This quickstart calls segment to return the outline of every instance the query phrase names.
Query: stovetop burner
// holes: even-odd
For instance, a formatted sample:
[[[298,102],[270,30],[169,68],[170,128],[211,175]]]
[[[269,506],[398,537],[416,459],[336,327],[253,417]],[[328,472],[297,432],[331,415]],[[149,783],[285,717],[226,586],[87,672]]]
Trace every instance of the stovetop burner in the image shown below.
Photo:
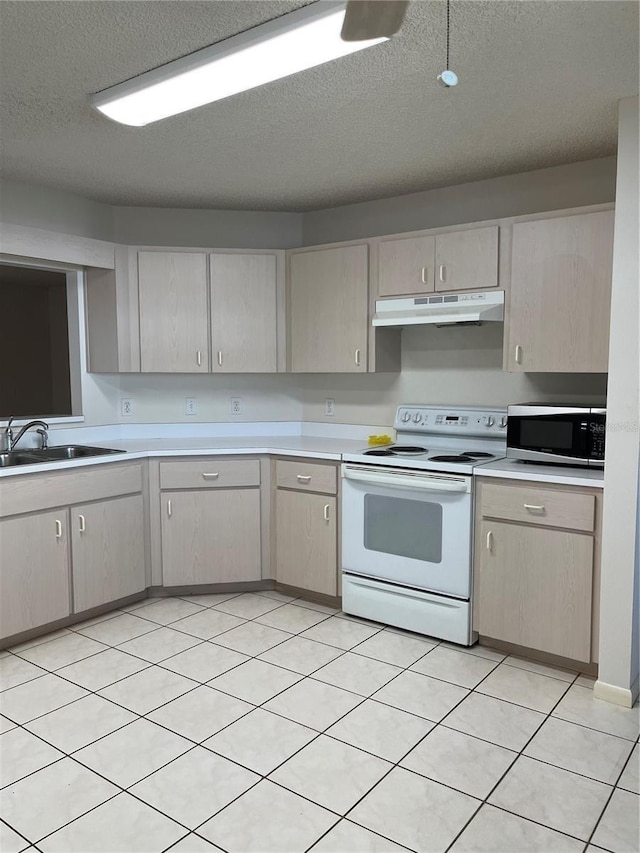
[[[428,452],[428,448],[420,446],[404,445],[394,445],[389,448],[393,453],[417,454],[424,453]]]
[[[486,452],[478,451],[471,451],[465,450],[464,455],[475,459],[494,458],[494,454]]]
[[[363,455],[370,456],[384,456],[382,457],[397,456],[391,449],[372,449],[370,450],[365,450]]]
[[[427,448],[419,446],[405,445],[394,445],[383,448],[375,449],[371,449],[364,451],[364,455],[379,456],[400,456],[405,455],[410,456],[424,454],[428,452]]]
[[[430,461],[450,463],[463,463],[470,462],[474,461],[472,457],[464,454],[458,455],[438,455],[430,457],[429,458]]]

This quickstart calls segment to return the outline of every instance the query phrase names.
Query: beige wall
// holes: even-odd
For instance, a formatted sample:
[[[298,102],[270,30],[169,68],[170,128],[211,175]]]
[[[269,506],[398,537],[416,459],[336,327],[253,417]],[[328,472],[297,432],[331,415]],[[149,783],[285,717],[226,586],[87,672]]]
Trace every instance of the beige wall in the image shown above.
[[[568,402],[591,400],[598,403],[606,393],[606,376],[600,375],[503,373],[502,368],[502,346],[503,324],[488,323],[479,327],[444,328],[424,327],[406,328],[402,333],[402,371],[399,375],[387,374],[364,376],[302,376],[304,420],[317,421],[330,421],[390,426],[393,422],[396,407],[403,402],[426,403],[433,405],[486,405],[505,407],[510,403],[559,399]],[[331,419],[324,417],[325,400],[328,396],[336,399],[336,416]]]
[[[602,682],[602,696],[608,695],[608,684],[619,689],[619,698],[631,700],[633,692],[637,696],[639,667],[638,654],[638,478],[640,451],[640,329],[638,235],[640,231],[639,210],[639,113],[638,97],[622,100],[619,107],[618,169],[613,261],[611,337],[609,357],[610,377],[607,407],[607,436],[602,564],[600,661],[599,680],[596,691]]]
[[[613,201],[615,197],[616,163],[615,156],[539,170],[394,197],[307,213],[303,217],[303,245],[309,245],[381,235],[526,214]]]

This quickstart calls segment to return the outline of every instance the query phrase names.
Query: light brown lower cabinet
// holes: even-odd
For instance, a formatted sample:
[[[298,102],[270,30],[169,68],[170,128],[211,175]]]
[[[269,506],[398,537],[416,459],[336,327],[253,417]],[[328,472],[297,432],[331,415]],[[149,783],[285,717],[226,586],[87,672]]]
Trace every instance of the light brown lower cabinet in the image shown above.
[[[521,481],[506,481],[479,477],[476,488],[476,519],[474,573],[474,630],[484,637],[560,657],[587,663],[597,660],[599,553],[601,521],[601,497],[592,490]]]
[[[132,595],[145,589],[145,577],[143,513],[143,500],[141,495],[133,495],[94,503],[71,507],[72,568],[74,612],[79,612]]]
[[[260,488],[217,489],[163,492],[161,496],[161,525],[163,584],[168,587],[187,585],[257,581],[261,579],[261,549]]]
[[[477,586],[477,630],[481,635],[579,661],[590,661],[593,557],[593,538],[588,534],[495,521],[486,519],[482,522],[480,538],[484,545],[480,552],[480,562]]]
[[[280,583],[331,596],[337,596],[337,527],[336,520],[337,500],[334,496],[282,489],[276,489],[276,533],[276,580]]]
[[[68,513],[66,507],[62,509],[0,520],[0,637],[9,637],[68,616],[71,611],[69,589],[69,546]]]

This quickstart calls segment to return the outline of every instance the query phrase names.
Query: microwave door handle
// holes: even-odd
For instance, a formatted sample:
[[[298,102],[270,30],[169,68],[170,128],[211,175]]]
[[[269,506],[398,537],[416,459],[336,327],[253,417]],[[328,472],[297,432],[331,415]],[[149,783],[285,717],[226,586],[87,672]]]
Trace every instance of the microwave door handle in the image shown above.
[[[410,489],[421,491],[440,492],[453,492],[462,493],[470,491],[470,482],[452,479],[427,478],[406,476],[399,474],[387,474],[350,468],[345,468],[343,474],[345,479],[393,488]]]

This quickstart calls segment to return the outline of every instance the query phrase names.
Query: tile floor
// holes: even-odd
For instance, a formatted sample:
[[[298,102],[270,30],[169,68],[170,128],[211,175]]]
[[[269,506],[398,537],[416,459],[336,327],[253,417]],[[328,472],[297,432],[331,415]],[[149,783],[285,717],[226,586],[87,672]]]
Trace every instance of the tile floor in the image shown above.
[[[579,851],[625,853],[638,850],[638,708],[626,710],[593,699],[590,678],[480,648],[464,649],[348,617],[313,603],[267,592],[150,599],[0,653],[0,849],[5,853],[27,850],[49,853],[141,853],[170,850],[174,853],[249,853],[348,853],[394,851],[500,851],[504,853]]]

